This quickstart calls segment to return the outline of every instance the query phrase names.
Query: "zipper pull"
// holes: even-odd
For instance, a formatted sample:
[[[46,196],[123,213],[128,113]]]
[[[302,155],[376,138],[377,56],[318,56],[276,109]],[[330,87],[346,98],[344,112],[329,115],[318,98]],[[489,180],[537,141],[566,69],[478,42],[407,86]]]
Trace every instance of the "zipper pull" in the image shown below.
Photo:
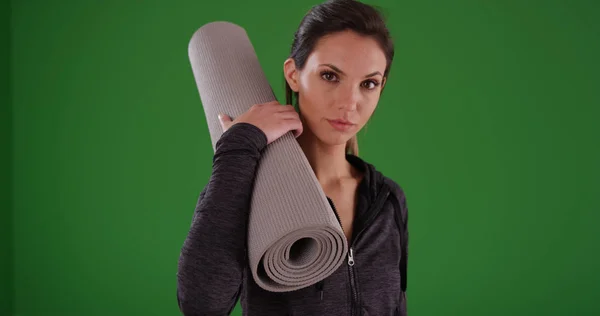
[[[352,246],[349,251],[348,258],[348,265],[353,267],[354,263],[353,251]]]

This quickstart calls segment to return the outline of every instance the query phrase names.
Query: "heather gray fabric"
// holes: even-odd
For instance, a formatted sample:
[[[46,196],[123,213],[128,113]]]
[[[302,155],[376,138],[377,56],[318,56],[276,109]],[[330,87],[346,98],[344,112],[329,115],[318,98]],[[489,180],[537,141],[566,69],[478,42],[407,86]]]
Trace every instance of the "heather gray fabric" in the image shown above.
[[[262,155],[257,171],[252,196],[248,224],[248,256],[253,278],[262,289],[274,292],[286,292],[304,288],[328,277],[343,263],[348,250],[347,241],[340,225],[306,158],[291,132],[267,146]],[[224,113],[234,118],[247,111],[252,105],[276,100],[272,90],[260,65],[254,49],[244,29],[232,23],[219,21],[206,24],[196,31],[189,42],[189,57],[209,129],[213,151],[223,132],[217,117],[218,113]]]

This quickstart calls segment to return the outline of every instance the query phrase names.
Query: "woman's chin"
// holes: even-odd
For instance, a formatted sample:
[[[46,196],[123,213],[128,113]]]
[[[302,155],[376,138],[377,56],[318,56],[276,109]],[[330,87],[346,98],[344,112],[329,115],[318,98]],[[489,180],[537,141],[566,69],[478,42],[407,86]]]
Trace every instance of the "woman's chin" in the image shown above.
[[[338,133],[326,133],[328,132],[321,134],[317,135],[317,136],[321,142],[329,146],[341,146],[346,144],[348,140],[350,140],[352,135],[350,135],[350,136]]]

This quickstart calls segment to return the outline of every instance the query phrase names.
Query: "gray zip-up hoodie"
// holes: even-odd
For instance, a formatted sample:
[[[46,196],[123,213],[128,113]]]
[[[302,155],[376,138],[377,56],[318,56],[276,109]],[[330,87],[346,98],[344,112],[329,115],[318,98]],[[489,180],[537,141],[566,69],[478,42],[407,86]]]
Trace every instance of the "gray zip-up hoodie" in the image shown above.
[[[320,315],[369,315],[373,316],[406,315],[406,274],[408,247],[408,214],[404,192],[398,184],[375,169],[372,165],[353,155],[347,155],[347,160],[365,174],[358,188],[358,200],[348,260],[326,279],[312,286],[290,292],[276,293],[263,290],[254,281],[249,269],[246,247],[247,222],[256,169],[263,150],[267,145],[266,135],[255,126],[247,123],[238,123],[230,127],[217,142],[213,162],[212,174],[208,183],[200,193],[188,234],[183,244],[178,264],[177,283],[177,298],[180,309],[184,315],[229,315],[240,298],[244,316],[299,315],[303,316]],[[329,199],[334,210],[333,202]]]

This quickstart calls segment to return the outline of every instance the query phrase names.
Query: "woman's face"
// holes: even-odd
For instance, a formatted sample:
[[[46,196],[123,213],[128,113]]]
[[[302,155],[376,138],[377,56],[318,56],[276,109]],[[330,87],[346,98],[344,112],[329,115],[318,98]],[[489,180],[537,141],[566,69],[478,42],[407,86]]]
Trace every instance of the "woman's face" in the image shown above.
[[[299,94],[299,104],[305,132],[307,128],[320,140],[328,145],[343,145],[365,125],[376,108],[384,82],[383,74],[386,67],[386,58],[383,51],[374,39],[362,36],[349,31],[329,35],[320,39],[305,63],[305,67],[300,71],[296,69],[292,58],[285,61],[284,72],[291,89]]]

